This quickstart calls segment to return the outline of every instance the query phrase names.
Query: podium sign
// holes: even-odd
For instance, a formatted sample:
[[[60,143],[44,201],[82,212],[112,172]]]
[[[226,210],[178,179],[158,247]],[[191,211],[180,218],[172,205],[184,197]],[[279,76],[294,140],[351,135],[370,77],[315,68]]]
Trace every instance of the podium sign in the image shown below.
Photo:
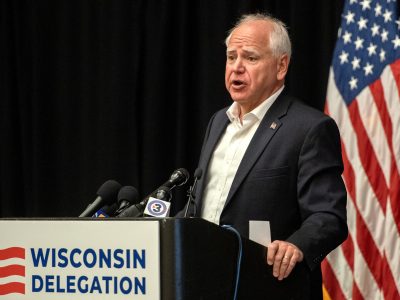
[[[101,300],[128,299],[160,299],[160,232],[159,223],[155,221],[134,221],[134,227],[132,222],[127,220],[115,221],[101,220],[97,221],[89,220],[0,220],[0,299],[15,300],[80,299]]]

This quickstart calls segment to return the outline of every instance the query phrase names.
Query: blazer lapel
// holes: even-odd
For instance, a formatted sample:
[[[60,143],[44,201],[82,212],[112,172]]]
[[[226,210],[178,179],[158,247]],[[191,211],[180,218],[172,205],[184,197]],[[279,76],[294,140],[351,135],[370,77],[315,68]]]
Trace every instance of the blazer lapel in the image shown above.
[[[226,201],[225,206],[229,203],[235,193],[262,153],[272,138],[279,129],[282,123],[280,118],[286,114],[291,102],[290,98],[281,94],[276,100],[264,117],[261,122],[248,147],[240,164],[234,179]]]

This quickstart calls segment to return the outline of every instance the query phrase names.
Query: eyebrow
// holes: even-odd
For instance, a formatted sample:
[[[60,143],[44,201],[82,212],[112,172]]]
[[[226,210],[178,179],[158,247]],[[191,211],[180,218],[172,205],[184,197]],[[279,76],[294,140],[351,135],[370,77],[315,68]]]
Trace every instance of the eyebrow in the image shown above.
[[[246,55],[259,55],[259,52],[255,50],[248,50],[242,49],[243,53]],[[228,54],[232,54],[237,52],[237,50],[235,49],[227,49],[226,53]]]

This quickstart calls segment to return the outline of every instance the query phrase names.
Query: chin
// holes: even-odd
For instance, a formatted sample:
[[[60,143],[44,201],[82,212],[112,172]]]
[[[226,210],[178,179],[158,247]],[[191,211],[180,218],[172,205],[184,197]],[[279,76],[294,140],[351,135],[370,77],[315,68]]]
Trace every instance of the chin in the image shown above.
[[[238,103],[239,104],[246,103],[247,101],[246,102],[246,98],[242,97],[239,97],[235,96],[237,97],[231,95],[231,97],[233,101]]]
[[[245,95],[241,94],[242,93],[233,92],[231,94],[230,92],[231,99],[234,101],[239,103],[247,101],[246,100],[246,99]]]

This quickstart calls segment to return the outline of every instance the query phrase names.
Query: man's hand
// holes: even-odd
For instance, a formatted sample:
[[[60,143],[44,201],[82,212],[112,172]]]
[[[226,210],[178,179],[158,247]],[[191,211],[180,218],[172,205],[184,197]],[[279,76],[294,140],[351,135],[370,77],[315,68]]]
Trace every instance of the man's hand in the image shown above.
[[[298,247],[291,243],[283,241],[276,240],[269,244],[268,246],[267,261],[268,265],[273,265],[273,275],[280,280],[287,277],[291,272],[296,264],[297,263],[303,261],[303,253]]]

